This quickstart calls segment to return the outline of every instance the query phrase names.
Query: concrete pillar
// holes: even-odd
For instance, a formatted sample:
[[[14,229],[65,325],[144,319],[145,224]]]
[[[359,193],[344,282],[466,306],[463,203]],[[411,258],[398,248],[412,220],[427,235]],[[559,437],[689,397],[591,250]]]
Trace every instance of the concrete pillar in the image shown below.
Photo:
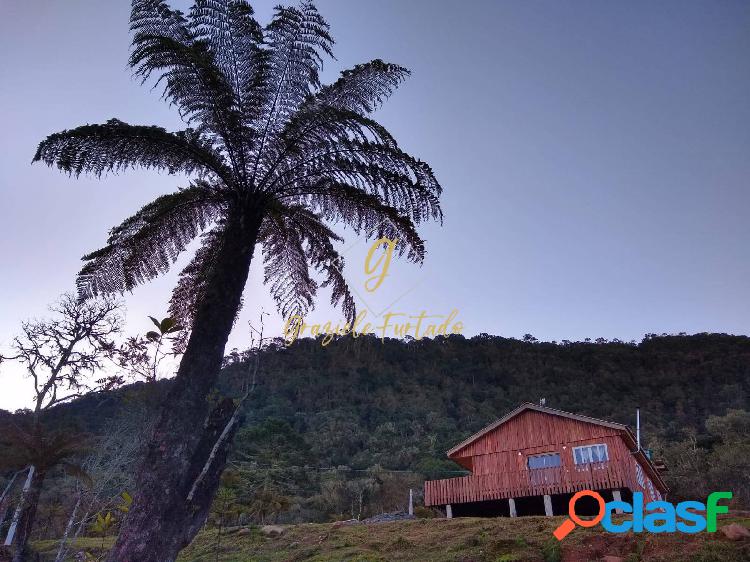
[[[413,491],[410,487],[409,492],[408,515],[412,516],[413,514]]]
[[[544,496],[544,500],[545,512],[546,516],[553,516],[552,504],[551,500],[551,496],[545,494]]]
[[[447,504],[446,507],[446,517],[449,519],[453,518],[452,509],[452,508],[451,504]]]
[[[510,517],[517,517],[517,514],[515,502],[514,498],[509,498],[509,507]]]
[[[615,490],[612,492],[614,501],[622,501],[621,494],[620,490]],[[614,510],[616,514],[622,514],[623,510],[618,508]]]

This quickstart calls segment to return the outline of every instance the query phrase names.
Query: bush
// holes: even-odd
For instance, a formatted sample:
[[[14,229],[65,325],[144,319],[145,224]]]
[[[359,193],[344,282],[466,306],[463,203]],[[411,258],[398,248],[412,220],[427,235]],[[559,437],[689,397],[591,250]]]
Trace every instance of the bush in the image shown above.
[[[560,543],[555,539],[550,539],[543,545],[542,550],[542,554],[545,562],[561,562],[562,558],[562,551]]]
[[[435,518],[440,516],[439,512],[434,509],[422,506],[416,506],[414,509],[414,514],[416,518],[423,519],[430,519]]]

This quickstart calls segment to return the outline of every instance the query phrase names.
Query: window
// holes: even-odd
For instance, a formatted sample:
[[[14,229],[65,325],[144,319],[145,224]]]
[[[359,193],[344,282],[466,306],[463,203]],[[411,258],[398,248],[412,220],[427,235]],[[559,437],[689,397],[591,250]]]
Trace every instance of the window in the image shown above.
[[[529,469],[537,469],[557,467],[561,466],[561,461],[559,453],[550,453],[546,454],[534,455],[528,457],[528,465]]]
[[[576,447],[573,448],[574,461],[576,465],[583,464],[604,462],[609,460],[608,456],[608,452],[606,444],[594,444],[596,445],[591,445]]]

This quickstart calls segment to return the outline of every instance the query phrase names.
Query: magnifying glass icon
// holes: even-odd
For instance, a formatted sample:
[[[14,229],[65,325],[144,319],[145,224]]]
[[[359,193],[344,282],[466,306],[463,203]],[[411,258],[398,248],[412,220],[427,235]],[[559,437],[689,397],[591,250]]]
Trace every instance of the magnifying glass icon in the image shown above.
[[[606,508],[604,499],[599,493],[589,490],[582,490],[573,495],[569,502],[569,518],[564,521],[553,533],[559,542],[564,538],[574,529],[576,525],[587,528],[592,527],[600,523],[604,516]],[[596,517],[590,520],[583,520],[576,514],[575,507],[577,501],[584,496],[588,496],[594,498],[599,503],[599,511]]]

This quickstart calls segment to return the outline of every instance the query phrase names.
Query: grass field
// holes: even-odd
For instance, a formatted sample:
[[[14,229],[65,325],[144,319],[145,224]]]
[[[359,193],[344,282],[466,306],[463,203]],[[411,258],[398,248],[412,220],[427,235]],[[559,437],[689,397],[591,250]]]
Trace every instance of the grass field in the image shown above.
[[[603,560],[605,556],[619,556],[628,562],[647,561],[678,562],[750,562],[750,541],[731,542],[720,533],[689,535],[610,535],[598,529],[577,529],[561,543],[552,538],[551,532],[563,518],[524,517],[513,519],[504,518],[488,519],[467,518],[445,519],[425,519],[365,525],[305,524],[284,527],[283,535],[267,537],[256,527],[226,529],[220,537],[216,531],[203,531],[180,556],[179,562],[282,562],[304,561],[325,562],[384,562],[388,561],[431,562],[578,562]],[[85,550],[96,556],[101,553],[102,538],[88,538],[77,541],[76,551]],[[43,555],[43,560],[53,559],[56,546],[54,541],[40,541],[34,545]],[[721,525],[736,522],[750,527],[750,518],[721,520]]]

